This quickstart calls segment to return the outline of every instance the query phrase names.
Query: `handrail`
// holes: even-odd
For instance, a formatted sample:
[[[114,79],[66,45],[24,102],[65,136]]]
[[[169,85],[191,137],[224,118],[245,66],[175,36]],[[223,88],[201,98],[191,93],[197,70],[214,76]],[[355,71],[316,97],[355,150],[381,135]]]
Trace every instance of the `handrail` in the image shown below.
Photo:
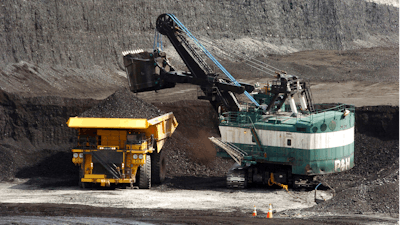
[[[93,157],[97,159],[102,166],[115,178],[117,179],[120,178],[118,173],[115,169],[119,168],[114,164],[110,162],[109,162],[104,159],[95,151],[92,152]],[[113,165],[114,167],[114,168],[112,167]]]
[[[243,123],[237,122],[237,124],[247,124],[244,126],[240,126],[243,127],[250,127],[251,132],[251,133],[254,137],[256,141],[257,145],[257,146],[259,149],[260,152],[262,149],[262,144],[259,138],[255,128],[255,125],[250,116],[243,114],[245,113],[241,114],[240,112],[227,112],[222,114],[237,114],[244,115],[244,117],[246,121],[246,123]],[[240,116],[236,115],[235,117],[237,121],[237,118]],[[232,122],[230,120],[230,118],[228,122]],[[248,118],[248,123],[247,121]],[[250,123],[250,126],[249,125]]]
[[[251,123],[254,127],[254,123],[249,115],[245,115],[249,112],[245,111],[240,111],[238,112],[228,112],[222,113],[222,115],[228,123],[233,123],[238,124],[238,125]],[[350,105],[341,103],[334,103],[338,105],[325,109],[321,109],[315,110],[315,112],[311,114],[308,114],[307,117],[311,116],[311,121],[313,120],[315,115],[328,112],[331,111],[343,111],[347,109],[352,112],[356,111],[354,105]],[[241,116],[239,115],[244,115],[246,119],[244,122],[236,120]],[[297,120],[295,121],[307,121],[309,120],[305,120],[301,117],[302,113],[301,115],[300,113],[300,118],[292,118]],[[271,117],[278,119],[280,115],[272,114]],[[317,106],[329,105],[331,104],[317,104]]]

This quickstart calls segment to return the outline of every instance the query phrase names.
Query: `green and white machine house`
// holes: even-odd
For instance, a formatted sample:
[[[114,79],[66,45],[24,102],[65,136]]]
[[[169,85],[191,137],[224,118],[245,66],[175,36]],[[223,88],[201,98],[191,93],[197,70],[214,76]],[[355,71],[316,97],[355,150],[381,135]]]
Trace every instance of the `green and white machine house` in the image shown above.
[[[355,121],[354,106],[342,104],[318,105],[313,105],[311,94],[306,82],[300,81],[296,76],[285,75],[279,75],[277,80],[261,88],[257,88],[253,96],[262,108],[249,105],[243,106],[239,112],[228,112],[220,114],[220,122],[219,126],[221,139],[210,138],[219,148],[226,151],[219,151],[218,155],[224,157],[233,157],[237,163],[228,173],[227,182],[228,187],[234,187],[245,188],[248,183],[259,182],[266,183],[276,182],[293,186],[296,180],[305,179],[310,180],[314,175],[342,172],[354,168],[354,127]],[[300,104],[296,105],[294,99],[294,93],[299,95]]]

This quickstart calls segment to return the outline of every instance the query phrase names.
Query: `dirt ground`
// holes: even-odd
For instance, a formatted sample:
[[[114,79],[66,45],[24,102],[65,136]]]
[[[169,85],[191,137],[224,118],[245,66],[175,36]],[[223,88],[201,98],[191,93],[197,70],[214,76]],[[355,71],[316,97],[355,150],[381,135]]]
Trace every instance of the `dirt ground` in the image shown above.
[[[96,188],[91,190],[83,190],[75,186],[67,187],[57,186],[44,188],[43,185],[46,181],[41,179],[42,185],[38,186],[39,180],[30,182],[26,179],[0,184],[0,188],[3,193],[1,203],[39,203],[62,204],[74,204],[99,207],[124,208],[134,209],[141,208],[146,208],[150,210],[162,208],[176,210],[203,210],[223,212],[237,212],[244,215],[252,213],[254,204],[259,214],[265,216],[268,211],[268,207],[270,203],[274,203],[274,210],[279,212],[288,209],[300,209],[310,207],[315,205],[314,198],[314,192],[310,191],[305,191],[287,192],[284,190],[275,188],[271,189],[260,188],[256,188],[245,190],[230,190],[225,188],[224,185],[219,186],[218,183],[223,183],[224,180],[217,177],[203,178],[200,177],[190,185],[186,184],[186,187],[172,186],[178,180],[189,183],[191,180],[178,177],[174,177],[167,180],[164,185],[155,187],[151,190],[133,189],[126,189],[108,190]],[[322,190],[318,192],[317,198],[329,200],[332,196],[332,192],[328,190]],[[196,189],[194,182],[199,185]]]
[[[242,214],[237,212],[227,213],[217,211],[205,210],[192,210],[146,209],[140,208],[135,210],[123,208],[113,208],[95,207],[79,205],[59,204],[0,204],[2,214],[8,215],[1,218],[0,224],[84,224],[166,224],[294,224],[307,225],[330,224],[398,224],[397,219],[379,216],[347,215],[337,215],[313,216],[306,218],[296,218],[292,219],[282,218],[265,219],[265,215],[253,217],[250,213]]]
[[[167,179],[167,185],[159,186],[151,190],[111,189],[103,189],[83,190],[75,186],[66,187],[57,185],[44,187],[39,185],[47,182],[51,184],[54,180],[39,178],[30,181],[21,179],[17,179],[12,182],[4,182],[0,184],[0,189],[3,193],[0,208],[1,224],[7,224],[11,222],[18,223],[40,224],[44,223],[83,224],[141,224],[145,222],[151,224],[208,224],[212,223],[231,224],[323,224],[337,223],[342,224],[395,224],[398,219],[382,214],[354,215],[325,212],[318,213],[294,211],[290,212],[288,208],[297,210],[315,205],[314,198],[314,192],[310,190],[306,191],[287,192],[279,188],[268,189],[262,188],[254,188],[246,190],[228,190],[222,187],[216,189],[214,183],[209,183],[207,188],[203,183],[200,189],[196,188],[196,184],[190,185],[186,184],[186,188],[168,188],[168,183],[175,182]],[[270,201],[274,202],[273,209],[275,219],[266,219],[266,215]],[[317,198],[324,198],[328,201],[333,192],[324,190],[318,192]],[[204,181],[223,182],[222,178],[211,178],[197,179],[197,185]],[[253,217],[252,215],[254,204],[257,208],[257,216]],[[282,209],[289,213],[282,214]],[[185,182],[184,178],[181,182]]]

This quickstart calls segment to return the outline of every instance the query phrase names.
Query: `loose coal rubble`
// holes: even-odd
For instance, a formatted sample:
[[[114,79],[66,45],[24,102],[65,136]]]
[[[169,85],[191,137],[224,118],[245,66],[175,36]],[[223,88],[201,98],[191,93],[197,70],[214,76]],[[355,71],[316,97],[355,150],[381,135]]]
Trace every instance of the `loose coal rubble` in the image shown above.
[[[166,109],[161,110],[155,106],[144,101],[138,97],[128,89],[123,89],[116,92],[95,106],[79,115],[81,117],[118,118],[143,118],[150,119],[171,111],[173,111],[178,121],[179,125],[177,130],[167,142],[163,148],[167,158],[167,177],[184,176],[224,176],[234,161],[226,159],[216,158],[215,150],[208,138],[208,130],[217,129],[213,126],[215,121],[212,120],[216,118],[209,115],[215,113],[209,102],[186,101],[182,101],[166,105],[159,104],[159,106]]]
[[[225,177],[228,170],[233,165],[233,160],[223,159],[215,156],[215,150],[211,143],[208,144],[209,140],[205,138],[194,143],[186,137],[183,136],[181,132],[177,132],[166,144],[164,148],[167,156],[167,176],[171,177],[180,176],[186,176],[207,177],[218,176]],[[203,159],[195,156],[200,154],[204,154]]]
[[[167,142],[164,148],[167,158],[167,175],[171,177],[178,176],[185,176],[208,177],[213,176],[224,177],[229,169],[234,164],[233,160],[216,157],[216,149],[207,137],[219,136],[217,114],[210,104],[207,102],[191,100],[192,101],[179,101],[171,103],[159,103],[155,105],[165,111],[173,112],[179,124],[177,130]]]
[[[399,213],[399,144],[398,140],[384,140],[362,134],[356,134],[355,139],[355,167],[346,172],[318,177],[320,181],[331,186],[335,189],[336,194],[332,200],[325,202],[307,210],[318,211],[325,211],[341,213],[353,213],[360,214],[373,212],[391,214],[395,215]]]
[[[136,97],[136,94],[132,92],[127,88],[125,88],[117,91],[104,100],[99,104],[79,115],[81,117],[86,117],[109,118],[143,118],[150,119],[161,115],[164,113],[156,107]]]

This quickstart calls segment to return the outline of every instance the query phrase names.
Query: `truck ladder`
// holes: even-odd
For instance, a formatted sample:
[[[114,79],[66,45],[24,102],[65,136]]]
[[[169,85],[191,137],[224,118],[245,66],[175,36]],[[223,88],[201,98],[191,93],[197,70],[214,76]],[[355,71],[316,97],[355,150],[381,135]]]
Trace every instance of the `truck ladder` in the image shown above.
[[[108,163],[100,156],[95,152],[92,152],[92,154],[100,163],[114,178],[118,179],[120,178],[119,174],[116,170],[117,166],[116,165],[112,163]]]
[[[312,97],[311,92],[307,86],[304,91],[305,93],[305,97],[307,102],[307,106],[310,112],[311,113],[315,112],[315,110]]]

